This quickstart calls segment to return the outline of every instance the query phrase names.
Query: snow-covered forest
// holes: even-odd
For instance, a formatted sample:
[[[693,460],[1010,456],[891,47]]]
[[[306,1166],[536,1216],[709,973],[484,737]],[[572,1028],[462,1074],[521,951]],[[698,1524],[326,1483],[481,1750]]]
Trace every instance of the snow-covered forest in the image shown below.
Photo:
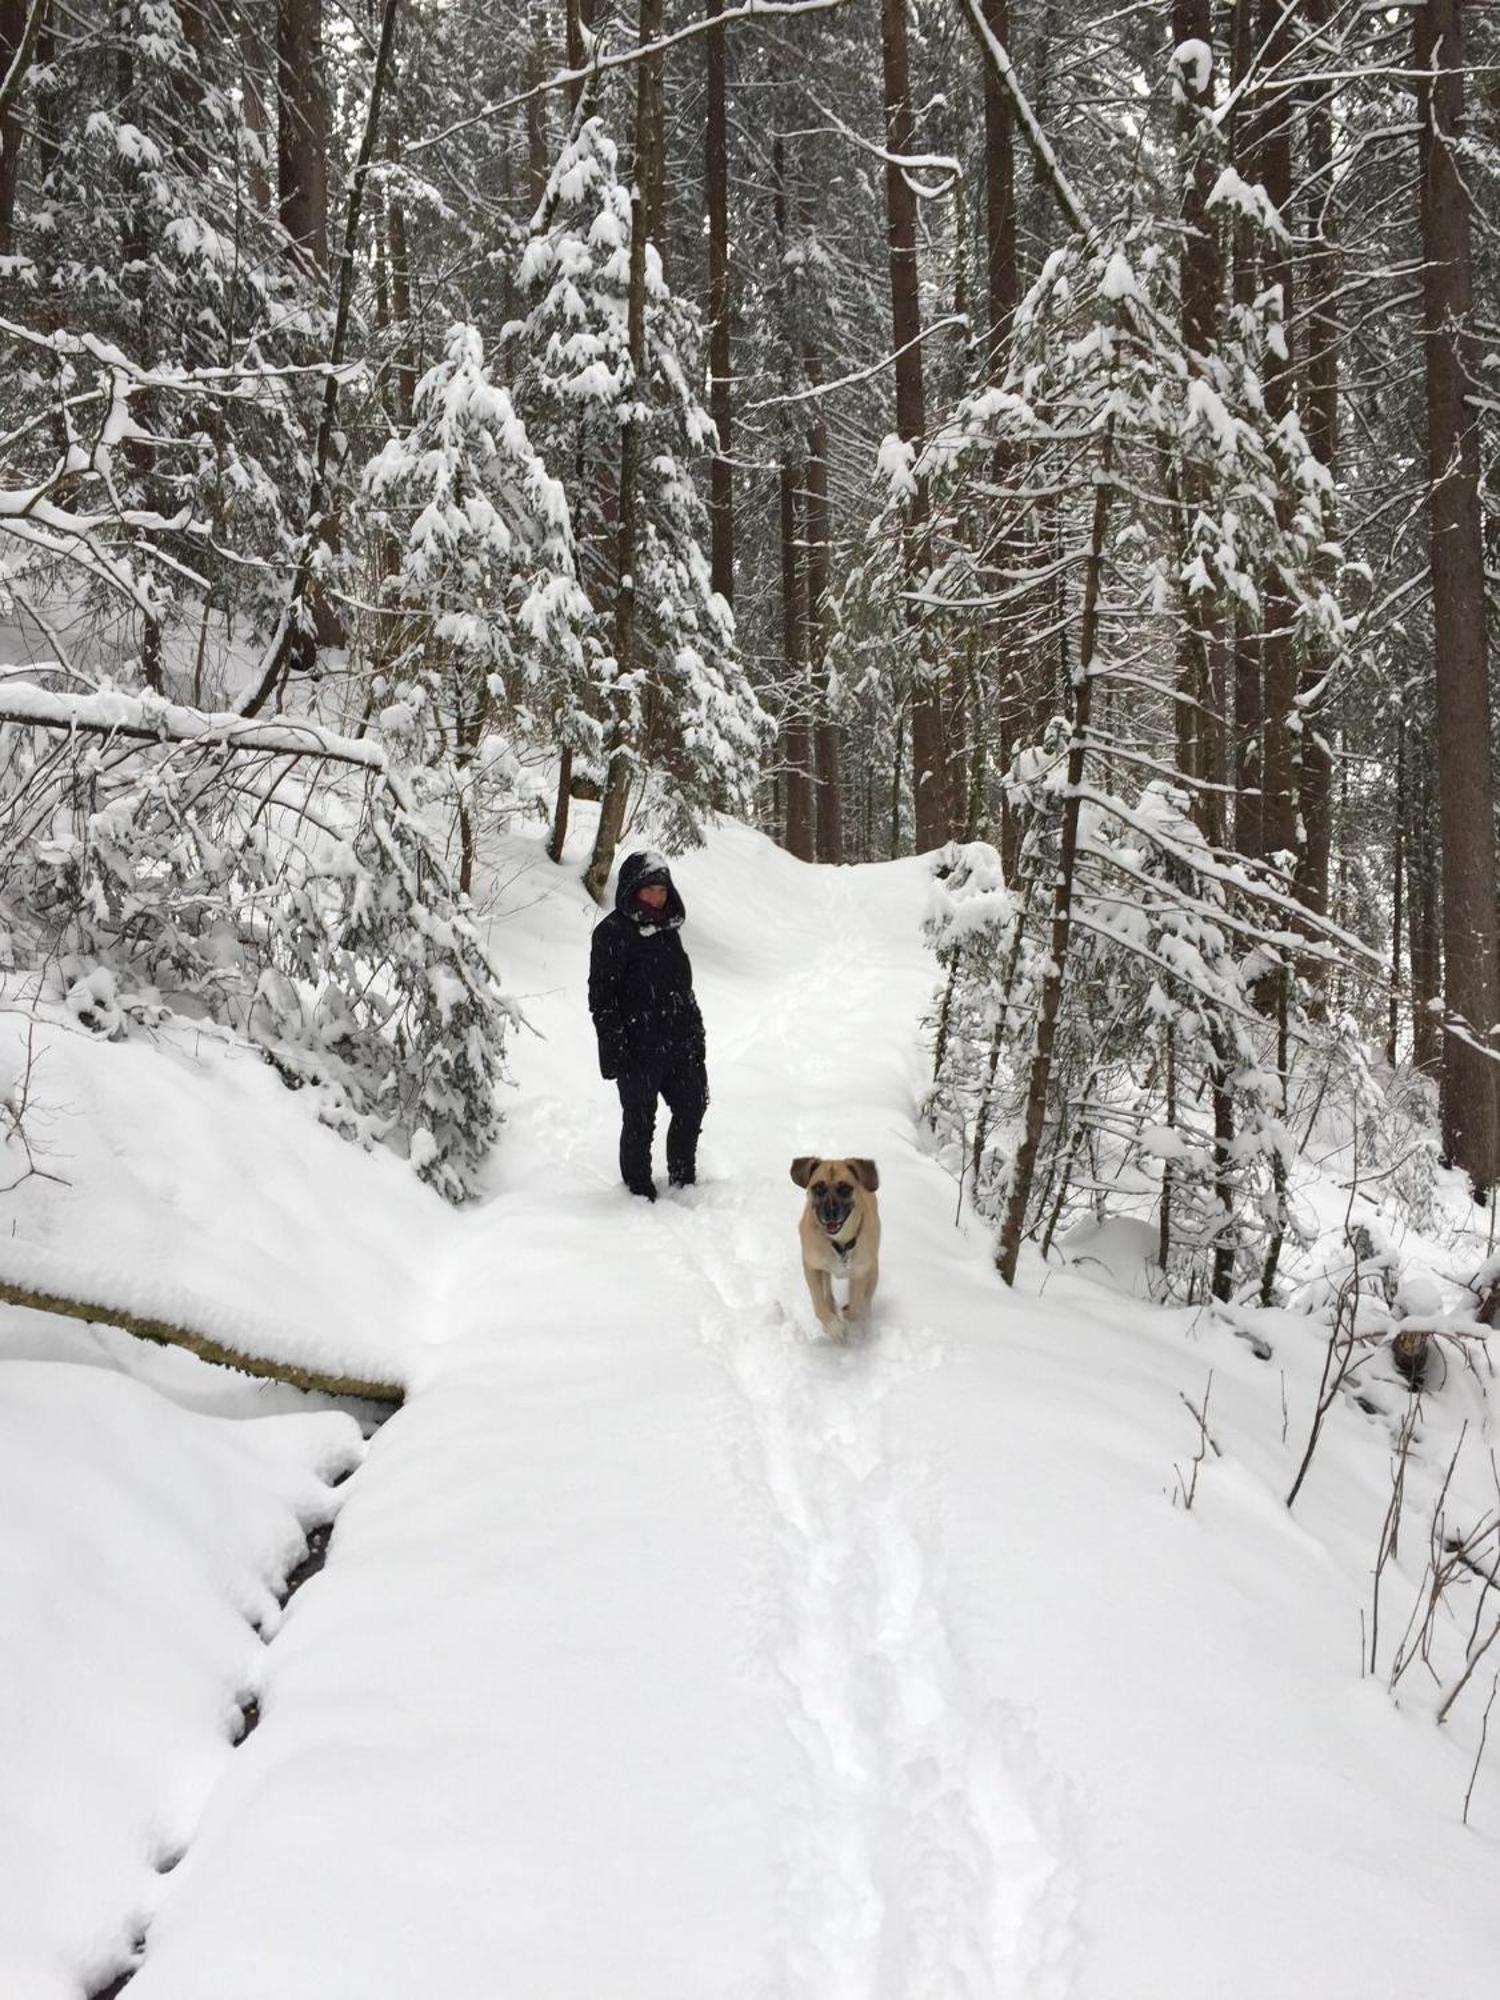
[[[1500,1321],[1500,757],[1500,12],[1479,0],[703,0],[367,0],[0,0],[0,1625],[0,1991],[19,2000],[649,1995],[649,2000],[1154,2000],[1492,1990],[1499,1830],[1500,1506],[1488,1346]],[[584,1007],[589,940],[627,852],[670,858],[703,1007],[712,1090],[700,1182],[645,1210],[614,1177],[619,1114]],[[830,1343],[806,1311],[787,1161],[837,1145],[879,1160],[887,1268],[870,1329]]]

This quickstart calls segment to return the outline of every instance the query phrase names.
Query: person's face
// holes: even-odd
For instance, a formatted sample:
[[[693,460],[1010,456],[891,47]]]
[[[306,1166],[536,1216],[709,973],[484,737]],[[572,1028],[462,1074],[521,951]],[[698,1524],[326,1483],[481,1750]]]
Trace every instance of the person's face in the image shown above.
[[[653,882],[645,885],[639,890],[637,900],[643,905],[654,912],[659,912],[665,907],[668,899],[668,893],[665,883]]]

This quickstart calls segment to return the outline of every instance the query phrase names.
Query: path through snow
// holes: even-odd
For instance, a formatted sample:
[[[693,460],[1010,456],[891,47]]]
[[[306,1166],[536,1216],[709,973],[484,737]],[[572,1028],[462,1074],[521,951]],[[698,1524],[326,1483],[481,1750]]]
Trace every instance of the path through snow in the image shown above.
[[[910,1383],[943,1364],[945,1337],[920,1309],[933,1276],[910,1262],[906,1214],[948,1212],[952,1192],[915,1147],[911,1032],[929,977],[915,939],[919,871],[811,871],[735,847],[732,833],[716,843],[717,867],[683,866],[690,944],[710,1029],[713,1093],[700,1188],[645,1210],[615,1185],[613,1093],[597,1079],[582,993],[587,924],[535,926],[526,1013],[547,1038],[521,1048],[521,1096],[499,1160],[499,1192],[432,1283],[429,1377],[377,1438],[348,1494],[328,1567],[272,1647],[259,1727],[216,1796],[158,1917],[130,2000],[204,2000],[207,1966],[215,2000],[314,1996],[654,2000],[1039,2000],[1064,1990],[1071,1931],[1065,1865],[1006,1750],[1008,1718],[970,1683],[947,1614],[942,1463],[899,1442],[892,1417]],[[817,1335],[796,1259],[792,1155],[836,1148],[873,1153],[883,1171],[887,1277],[871,1334],[840,1349]]]

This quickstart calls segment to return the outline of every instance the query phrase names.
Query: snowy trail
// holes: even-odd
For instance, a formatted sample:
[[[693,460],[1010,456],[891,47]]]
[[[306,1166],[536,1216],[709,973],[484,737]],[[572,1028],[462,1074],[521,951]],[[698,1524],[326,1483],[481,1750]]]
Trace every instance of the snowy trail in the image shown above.
[[[1005,1753],[1006,1719],[969,1684],[947,1613],[941,1464],[911,1450],[896,1416],[906,1389],[943,1363],[943,1339],[912,1315],[924,1274],[903,1265],[903,1208],[948,1209],[951,1194],[912,1142],[910,1028],[929,976],[911,941],[915,878],[883,870],[879,896],[850,872],[788,870],[761,912],[754,880],[698,883],[683,869],[715,1093],[698,1190],[645,1212],[614,1185],[612,1093],[595,1084],[576,961],[539,964],[528,1010],[546,1035],[506,1144],[499,1196],[430,1291],[431,1379],[376,1439],[348,1494],[327,1571],[299,1600],[268,1658],[260,1725],[213,1802],[157,1919],[131,2000],[203,2000],[207,1952],[215,2000],[334,1995],[683,2000],[1044,2000],[1043,1968],[1068,1960],[1067,1874]],[[871,1335],[842,1349],[815,1334],[796,1258],[792,1153],[847,1145],[879,1156],[886,1193],[888,1281]]]
[[[941,1366],[943,1345],[932,1326],[900,1327],[878,1315],[873,1332],[842,1348],[806,1334],[806,1304],[785,1298],[786,1199],[769,1216],[729,1200],[706,1211],[713,1227],[691,1229],[692,1251],[720,1301],[702,1329],[722,1357],[749,1416],[755,1445],[744,1475],[775,1507],[780,1578],[773,1656],[788,1697],[788,1724],[806,1762],[807,1803],[783,1834],[788,1903],[774,1991],[831,2000],[903,1995],[918,2000],[965,2000],[1039,1990],[1031,1924],[1057,1869],[974,1693],[964,1685],[945,1615],[939,1469],[898,1449],[886,1413],[909,1377]],[[869,1032],[881,1013],[886,941],[862,919],[849,874],[822,876],[821,953],[783,981],[728,1052],[742,1055],[753,1045],[785,1080],[788,1096],[836,1127],[868,1086]]]

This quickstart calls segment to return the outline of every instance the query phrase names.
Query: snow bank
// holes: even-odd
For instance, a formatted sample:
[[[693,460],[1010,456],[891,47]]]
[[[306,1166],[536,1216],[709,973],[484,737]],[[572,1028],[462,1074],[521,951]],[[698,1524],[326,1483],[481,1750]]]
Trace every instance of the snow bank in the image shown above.
[[[306,1528],[329,1519],[337,1502],[327,1482],[355,1463],[363,1448],[352,1418],[329,1412],[239,1422],[185,1414],[144,1386],[96,1369],[10,1361],[0,1363],[0,1595],[6,1636],[0,1650],[0,1845],[0,1991],[16,2000],[70,2000],[123,1965],[230,1754],[241,1701],[254,1696],[279,1615],[275,1594],[304,1546]]]
[[[26,1095],[26,1129],[39,1174],[22,1180],[6,1198],[8,1228],[0,1244],[0,1278],[172,1321],[264,1357],[339,1375],[399,1383],[407,1379],[433,1330],[432,1263],[454,1221],[394,1156],[361,1152],[318,1125],[311,1103],[287,1090],[258,1054],[211,1025],[169,1022],[153,1036],[111,1043],[82,1032],[61,1015],[38,1024],[28,1051],[26,1016],[0,1014],[0,1096]],[[12,1176],[23,1164],[13,1146],[5,1155]]]

